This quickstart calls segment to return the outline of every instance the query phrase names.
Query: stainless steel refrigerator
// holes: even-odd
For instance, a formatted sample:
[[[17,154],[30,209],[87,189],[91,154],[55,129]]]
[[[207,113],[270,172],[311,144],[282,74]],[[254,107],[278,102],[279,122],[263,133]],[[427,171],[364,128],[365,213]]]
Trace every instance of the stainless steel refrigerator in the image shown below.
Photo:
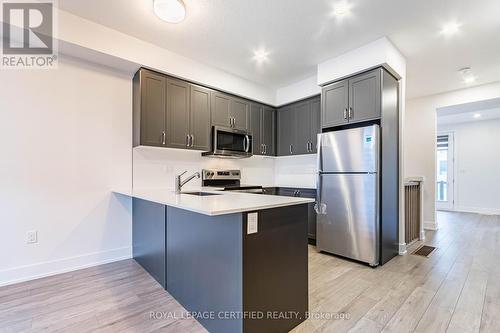
[[[317,191],[318,195],[316,208],[317,214],[317,246],[318,250],[327,252],[367,263],[373,266],[378,265],[380,260],[380,192],[380,129],[378,124],[366,127],[348,129],[325,133],[318,135],[318,166]]]

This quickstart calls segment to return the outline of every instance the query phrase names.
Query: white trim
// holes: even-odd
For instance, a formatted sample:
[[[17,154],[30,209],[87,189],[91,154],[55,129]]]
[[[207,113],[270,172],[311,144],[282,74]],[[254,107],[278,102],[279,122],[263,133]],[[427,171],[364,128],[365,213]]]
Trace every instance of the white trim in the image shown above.
[[[132,247],[123,247],[104,251],[92,253],[50,261],[43,262],[30,265],[20,266],[0,271],[0,286],[3,286],[35,279],[73,271],[94,266],[131,258],[132,256]]]
[[[475,213],[487,215],[500,215],[500,209],[492,208],[472,207],[456,206],[454,210],[452,211],[462,212]]]
[[[422,229],[420,232],[420,235],[419,240],[421,241],[425,240],[425,232],[423,228]]]
[[[438,224],[436,222],[432,221],[424,221],[424,229],[427,230],[438,230]]]
[[[399,243],[399,255],[405,255],[407,252],[407,244],[405,243]]]

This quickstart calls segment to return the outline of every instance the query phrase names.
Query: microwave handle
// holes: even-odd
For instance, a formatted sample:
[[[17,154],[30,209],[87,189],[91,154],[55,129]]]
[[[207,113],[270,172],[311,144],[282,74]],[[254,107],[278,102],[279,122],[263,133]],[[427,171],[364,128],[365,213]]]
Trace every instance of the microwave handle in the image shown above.
[[[245,135],[245,139],[243,144],[244,150],[247,154],[248,153],[250,146],[250,140],[248,135]]]

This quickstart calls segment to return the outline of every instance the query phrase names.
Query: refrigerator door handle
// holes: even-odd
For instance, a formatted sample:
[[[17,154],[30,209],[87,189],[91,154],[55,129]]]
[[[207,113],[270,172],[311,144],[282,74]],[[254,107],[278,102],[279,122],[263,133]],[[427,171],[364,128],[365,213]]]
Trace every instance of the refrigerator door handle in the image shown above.
[[[318,173],[317,184],[316,202],[314,206],[314,207],[316,214],[321,215],[326,213],[326,205],[322,203],[322,194],[321,196],[322,190],[322,175]]]

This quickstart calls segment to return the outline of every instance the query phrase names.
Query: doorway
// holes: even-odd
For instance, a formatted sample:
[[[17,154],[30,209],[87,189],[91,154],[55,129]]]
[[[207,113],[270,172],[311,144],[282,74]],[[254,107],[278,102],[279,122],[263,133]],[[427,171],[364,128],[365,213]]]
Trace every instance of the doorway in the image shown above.
[[[441,210],[452,210],[454,206],[454,136],[453,132],[443,132],[437,134],[436,159],[436,209]]]

